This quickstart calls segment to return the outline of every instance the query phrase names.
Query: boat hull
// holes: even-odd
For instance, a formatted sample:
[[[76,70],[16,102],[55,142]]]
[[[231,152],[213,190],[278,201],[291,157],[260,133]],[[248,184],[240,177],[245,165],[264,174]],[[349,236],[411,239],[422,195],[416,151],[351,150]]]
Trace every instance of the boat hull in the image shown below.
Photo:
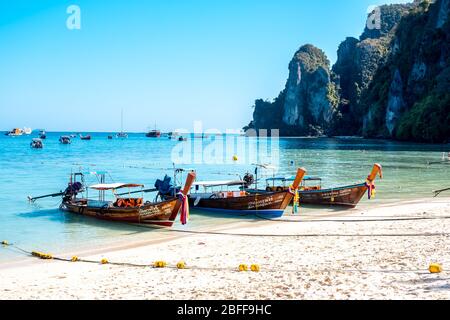
[[[80,200],[68,202],[64,202],[61,206],[61,210],[72,213],[91,217],[103,220],[132,223],[156,225],[158,226],[171,227],[175,221],[179,208],[177,205],[178,200],[174,198],[166,201],[144,205],[141,207],[127,208],[105,207],[88,207],[86,200]]]
[[[287,192],[274,192],[276,193],[254,194],[242,197],[230,198],[213,198],[196,200],[198,199],[193,195],[189,197],[189,203],[192,209],[197,210],[243,216],[253,215],[268,218],[277,218],[283,215],[285,209],[291,200],[292,195]]]
[[[367,187],[365,183],[361,184],[330,189],[315,190],[307,191],[299,191],[300,200],[300,204],[306,204],[328,206],[339,206],[352,208],[356,207],[361,200],[364,195],[367,191]]]
[[[365,183],[356,185],[334,188],[317,190],[299,191],[300,203],[301,204],[325,206],[338,206],[352,208],[356,207],[361,200],[364,195],[367,191],[367,187]],[[252,193],[266,193],[268,191],[251,189],[245,191]]]

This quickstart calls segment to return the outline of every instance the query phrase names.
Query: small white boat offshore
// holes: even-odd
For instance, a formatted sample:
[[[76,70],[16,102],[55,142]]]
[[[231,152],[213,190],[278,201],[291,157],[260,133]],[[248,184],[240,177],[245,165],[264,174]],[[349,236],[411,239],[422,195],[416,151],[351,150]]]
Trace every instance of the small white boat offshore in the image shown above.
[[[43,143],[41,139],[39,138],[35,138],[31,140],[30,147],[34,149],[42,149],[43,147]]]
[[[68,136],[62,136],[59,138],[59,142],[62,144],[71,144],[71,138]]]
[[[128,134],[124,132],[119,132],[121,133],[117,133],[116,136],[118,138],[124,138],[122,139],[128,138]]]
[[[116,134],[116,138],[120,138],[124,139],[128,138],[128,134],[123,131],[123,110],[122,108],[121,115],[121,130],[120,132]]]
[[[22,136],[24,132],[23,131],[22,129],[18,128],[14,128],[14,129],[4,134],[7,136],[15,137],[16,136]]]
[[[30,128],[26,128],[26,126],[23,130],[23,133],[26,135],[31,135],[32,133],[32,129]]]

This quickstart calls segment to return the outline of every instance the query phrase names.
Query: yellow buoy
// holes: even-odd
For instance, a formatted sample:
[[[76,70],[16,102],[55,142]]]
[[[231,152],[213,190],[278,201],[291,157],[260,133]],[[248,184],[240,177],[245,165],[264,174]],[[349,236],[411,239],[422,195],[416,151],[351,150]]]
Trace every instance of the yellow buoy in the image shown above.
[[[79,259],[77,256],[73,256],[71,259],[72,262],[76,262],[80,260]]]
[[[107,264],[110,262],[106,259],[104,257],[101,261],[101,264]]]
[[[7,246],[9,245],[8,241],[4,240],[1,242],[2,245]]]
[[[248,266],[246,264],[242,264],[238,266],[240,267],[238,268],[240,272],[247,271],[248,271]]]
[[[238,156],[236,155],[233,156],[233,161],[238,161]]]
[[[438,264],[434,263],[429,266],[429,272],[432,273],[441,273],[443,270],[442,266]]]
[[[251,267],[251,271],[254,272],[259,272],[260,270],[260,266],[256,264],[252,264]]]
[[[50,260],[54,258],[53,257],[51,254],[48,254],[40,252],[33,251],[32,254],[32,256],[38,257],[38,258],[46,260]]]
[[[168,264],[164,261],[157,261],[154,263],[154,267],[157,268],[165,268],[167,265]]]
[[[181,261],[177,263],[177,268],[180,269],[185,269],[186,267],[186,266],[185,262]]]

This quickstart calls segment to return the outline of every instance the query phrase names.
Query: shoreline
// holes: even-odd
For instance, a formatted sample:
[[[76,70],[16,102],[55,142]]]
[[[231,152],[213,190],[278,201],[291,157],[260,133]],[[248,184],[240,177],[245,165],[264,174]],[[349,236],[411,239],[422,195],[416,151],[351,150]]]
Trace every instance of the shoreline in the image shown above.
[[[80,254],[80,258],[93,259],[99,263],[45,261],[30,257],[26,263],[6,267],[0,264],[4,277],[0,284],[0,291],[4,299],[229,299],[439,299],[450,299],[450,281],[446,270],[450,265],[450,254],[446,251],[450,244],[450,197],[433,199],[425,198],[350,210],[347,215],[339,212],[321,215],[320,211],[296,216],[286,215],[283,219],[295,222],[249,221],[233,223],[225,227],[203,228],[205,232],[233,233],[235,235],[213,234],[188,234],[175,232],[174,236],[129,243],[118,246],[97,248]],[[172,267],[181,260],[194,269],[183,270],[150,268],[152,262],[166,260]],[[141,268],[99,264],[102,257],[112,262],[145,264],[150,267]],[[237,272],[237,266],[242,263],[260,265],[261,272]],[[433,275],[427,272],[429,263],[442,263],[444,273]],[[308,236],[285,237],[281,235],[312,235]],[[236,234],[248,234],[260,236],[246,237]],[[58,256],[70,257],[69,252]]]
[[[217,227],[209,226],[203,226],[196,230],[179,230],[175,227],[169,229],[135,224],[123,224],[150,230],[159,234],[157,238],[147,239],[149,240],[135,239],[131,242],[123,239],[122,240],[99,244],[96,248],[88,249],[86,247],[76,248],[68,250],[56,251],[51,254],[55,256],[87,256],[100,255],[105,253],[121,251],[169,242],[183,237],[187,237],[205,232],[216,232],[239,229],[249,227],[256,222],[259,227],[268,224],[274,224],[276,221],[257,219],[255,220],[230,222]],[[338,208],[337,210],[325,213],[315,206],[309,206],[307,207],[315,209],[314,214],[304,215],[301,214],[293,215],[286,213],[280,220],[290,217],[298,217],[292,222],[320,222],[325,219],[330,218],[340,219],[345,222],[345,218],[350,216],[355,213],[374,208],[383,208],[394,207],[400,204],[409,204],[420,203],[427,200],[427,198],[422,198],[417,200],[405,199],[400,202],[393,202],[381,203],[371,206],[363,206],[351,209]],[[39,260],[26,256],[13,258],[12,262],[0,261],[0,270],[17,267],[26,266]],[[287,206],[286,212],[291,211],[291,206]],[[447,200],[450,201],[450,196]]]

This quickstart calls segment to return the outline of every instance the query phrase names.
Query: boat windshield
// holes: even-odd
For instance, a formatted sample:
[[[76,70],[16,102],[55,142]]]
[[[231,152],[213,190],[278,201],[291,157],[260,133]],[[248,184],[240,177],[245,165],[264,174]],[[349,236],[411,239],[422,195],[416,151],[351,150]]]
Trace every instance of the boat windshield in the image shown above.
[[[228,187],[235,186],[239,186],[245,184],[245,182],[243,181],[201,181],[193,184],[193,186],[197,188],[200,187],[208,188],[225,186]]]
[[[132,184],[118,183],[115,183],[111,184],[98,184],[89,186],[90,189],[99,190],[101,191],[114,190],[125,188],[135,188],[144,187],[144,185],[140,184]]]

